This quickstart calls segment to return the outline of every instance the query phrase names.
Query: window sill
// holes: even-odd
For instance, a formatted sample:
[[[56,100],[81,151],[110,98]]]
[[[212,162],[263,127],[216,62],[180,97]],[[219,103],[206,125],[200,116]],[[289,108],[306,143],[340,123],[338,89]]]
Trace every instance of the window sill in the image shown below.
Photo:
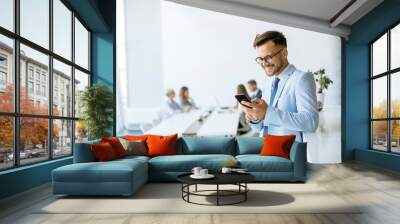
[[[40,162],[33,164],[25,165],[20,167],[12,168],[6,170],[0,171],[0,177],[1,175],[5,175],[7,174],[21,171],[33,168],[38,167],[45,165],[49,165],[50,164],[59,162],[71,159],[74,157],[72,156],[66,156],[68,157],[64,157],[57,159],[56,159]]]

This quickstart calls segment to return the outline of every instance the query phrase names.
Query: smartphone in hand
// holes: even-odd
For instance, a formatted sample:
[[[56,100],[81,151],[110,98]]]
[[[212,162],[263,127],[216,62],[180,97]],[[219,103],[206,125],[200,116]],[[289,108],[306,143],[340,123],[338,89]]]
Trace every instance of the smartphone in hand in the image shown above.
[[[250,108],[251,108],[251,107],[244,105],[241,103],[242,101],[251,102],[251,99],[246,96],[247,95],[242,94],[239,94],[235,95],[235,97],[240,104],[245,107]]]

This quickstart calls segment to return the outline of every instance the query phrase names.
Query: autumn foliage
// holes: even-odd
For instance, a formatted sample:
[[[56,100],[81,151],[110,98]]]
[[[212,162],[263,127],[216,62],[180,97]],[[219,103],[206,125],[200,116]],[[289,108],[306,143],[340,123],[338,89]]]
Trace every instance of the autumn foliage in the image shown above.
[[[373,125],[373,132],[374,138],[386,138],[387,134],[387,121],[375,121]],[[378,106],[373,107],[373,118],[386,118],[388,117],[387,106],[387,101],[386,100],[382,101],[378,104]],[[400,137],[400,125],[399,121],[392,121],[392,141],[397,141]],[[391,108],[392,112],[391,117],[400,117],[400,100],[396,99],[392,100]]]
[[[48,119],[45,118],[20,117],[20,148],[24,149],[26,145],[46,144],[48,139]],[[40,105],[34,105],[34,102],[30,99],[24,87],[20,87],[20,110],[22,114],[47,115],[48,113],[48,108],[47,103],[43,103]],[[0,116],[0,148],[13,148],[13,116]],[[0,111],[5,112],[13,112],[14,103],[13,90],[13,85],[8,85],[5,93],[0,93]],[[59,127],[55,124],[53,127],[53,138],[57,138],[59,134]],[[60,112],[56,111],[57,115]]]

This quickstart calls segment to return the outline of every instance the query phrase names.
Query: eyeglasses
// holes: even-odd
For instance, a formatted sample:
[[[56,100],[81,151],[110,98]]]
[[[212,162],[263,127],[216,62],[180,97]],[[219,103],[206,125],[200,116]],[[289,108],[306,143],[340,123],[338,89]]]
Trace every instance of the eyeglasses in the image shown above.
[[[260,64],[264,61],[269,62],[267,63],[271,63],[271,62],[273,58],[274,57],[281,52],[284,48],[281,48],[280,50],[275,53],[271,55],[267,55],[264,57],[259,57],[255,58],[255,61],[259,64]]]

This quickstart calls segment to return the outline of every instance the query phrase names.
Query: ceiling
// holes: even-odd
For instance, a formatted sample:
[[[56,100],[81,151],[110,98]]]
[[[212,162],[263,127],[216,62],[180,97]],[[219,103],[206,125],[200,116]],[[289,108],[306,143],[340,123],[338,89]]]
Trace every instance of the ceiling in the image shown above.
[[[351,31],[351,25],[357,21],[363,16],[384,1],[382,0],[167,0],[170,1],[196,7],[250,18],[309,30],[336,35],[347,38]]]

